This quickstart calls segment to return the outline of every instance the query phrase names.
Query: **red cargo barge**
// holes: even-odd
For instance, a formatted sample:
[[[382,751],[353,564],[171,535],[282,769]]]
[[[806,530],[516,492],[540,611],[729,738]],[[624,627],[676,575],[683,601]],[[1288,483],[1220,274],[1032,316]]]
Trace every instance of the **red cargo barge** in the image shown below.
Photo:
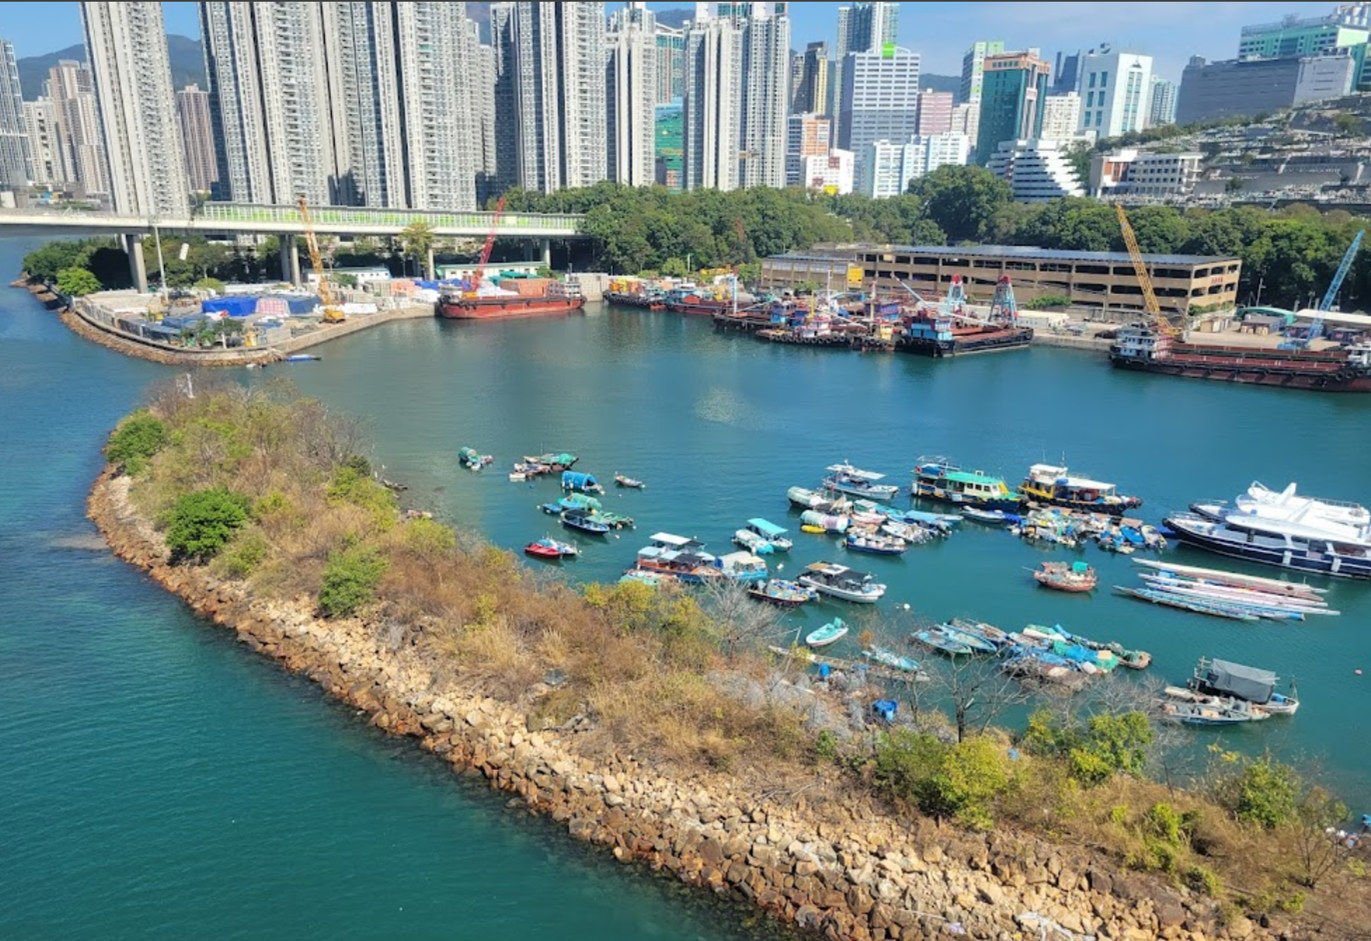
[[[1257,348],[1251,347],[1195,344],[1165,337],[1148,327],[1130,326],[1120,330],[1115,343],[1110,346],[1110,360],[1116,367],[1196,378],[1301,389],[1348,392],[1371,392],[1371,346],[1363,344],[1322,350]]]
[[[469,292],[451,292],[440,295],[435,312],[443,318],[481,320],[553,315],[571,313],[584,307],[585,299],[575,282],[551,282],[543,287],[540,293],[480,295]]]

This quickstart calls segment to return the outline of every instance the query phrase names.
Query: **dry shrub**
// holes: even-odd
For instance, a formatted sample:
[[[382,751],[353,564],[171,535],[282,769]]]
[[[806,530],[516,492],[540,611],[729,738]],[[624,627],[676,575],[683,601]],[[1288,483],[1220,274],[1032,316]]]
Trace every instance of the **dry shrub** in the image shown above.
[[[489,688],[504,691],[512,699],[541,678],[544,672],[515,630],[502,618],[497,617],[490,623],[472,626],[454,635],[451,644],[451,650],[461,663],[463,672]]]

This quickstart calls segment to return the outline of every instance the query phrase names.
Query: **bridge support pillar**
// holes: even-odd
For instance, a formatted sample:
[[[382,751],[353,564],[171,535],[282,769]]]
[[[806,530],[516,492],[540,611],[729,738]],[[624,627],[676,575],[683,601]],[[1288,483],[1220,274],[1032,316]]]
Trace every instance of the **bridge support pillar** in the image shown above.
[[[541,255],[542,265],[549,268],[551,267],[551,246],[550,239],[545,238],[541,240]]]
[[[432,281],[436,278],[435,259],[434,249],[431,245],[426,252],[426,270],[425,278]]]
[[[283,280],[288,280],[294,286],[298,287],[302,284],[299,258],[295,236],[291,234],[281,234],[280,239],[280,256],[282,275]]]
[[[131,277],[137,291],[145,294],[148,290],[148,285],[146,269],[143,252],[143,235],[136,233],[126,233],[122,238],[129,262]]]

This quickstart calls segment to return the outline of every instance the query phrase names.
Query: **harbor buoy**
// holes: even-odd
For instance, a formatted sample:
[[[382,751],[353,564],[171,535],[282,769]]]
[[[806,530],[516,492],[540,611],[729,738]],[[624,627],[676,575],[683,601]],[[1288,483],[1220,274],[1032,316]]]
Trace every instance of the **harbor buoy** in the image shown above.
[[[1360,676],[1363,675],[1363,670],[1360,668],[1358,668],[1354,670],[1354,675]]]

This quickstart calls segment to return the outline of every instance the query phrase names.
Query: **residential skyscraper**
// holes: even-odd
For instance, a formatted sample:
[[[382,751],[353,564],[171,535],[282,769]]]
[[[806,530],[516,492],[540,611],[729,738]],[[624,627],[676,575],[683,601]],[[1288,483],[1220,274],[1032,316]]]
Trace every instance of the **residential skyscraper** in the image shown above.
[[[654,140],[655,144],[655,181],[673,191],[681,191],[685,184],[684,161],[684,110],[682,98],[656,107]]]
[[[744,5],[750,9],[742,24],[742,81],[743,103],[740,123],[739,156],[739,184],[745,187],[760,186],[780,188],[785,185],[786,120],[790,102],[789,86],[786,80],[790,45],[790,24],[786,3],[753,3]],[[738,5],[733,4],[735,18]]]
[[[1080,95],[1073,91],[1068,93],[1048,95],[1044,100],[1041,137],[1048,140],[1069,141],[1077,136],[1080,119],[1081,103]]]
[[[515,49],[515,3],[502,2],[491,4],[489,21],[494,72],[494,83],[492,94],[494,112],[498,117],[494,125],[496,152],[496,190],[501,191],[519,185],[518,133],[517,121],[510,118],[516,113],[516,90],[517,76],[514,63]]]
[[[694,22],[687,36],[686,67],[686,93],[684,99],[684,185],[686,189],[709,188],[729,191],[738,187],[738,157],[741,123],[743,30],[733,19],[708,17]]]
[[[472,42],[476,42],[476,57],[478,68],[471,96],[473,113],[480,131],[480,155],[475,185],[477,207],[483,206],[499,192],[499,166],[500,160],[498,148],[495,95],[497,77],[496,52],[492,45],[479,43],[479,28],[474,22],[470,24]]]
[[[177,113],[183,148],[185,153],[188,184],[192,193],[208,193],[217,177],[217,167],[209,105],[209,94],[193,83],[176,92]]]
[[[112,206],[117,213],[139,216],[184,216],[189,208],[185,168],[173,95],[166,32],[160,3],[149,0],[116,1],[82,0],[81,13],[108,165]]]
[[[265,108],[261,95],[260,71],[253,4],[245,2],[202,2],[198,5],[212,120],[216,131],[218,171],[214,194],[215,199],[254,203],[275,203],[277,199],[269,158]]]
[[[78,194],[88,198],[109,198],[109,168],[106,157],[92,74],[88,65],[71,60],[61,60],[49,70],[49,76],[44,85],[44,99],[52,104],[52,133],[57,153],[54,168],[60,175],[47,182],[74,185]]]
[[[683,98],[685,93],[685,73],[686,35],[684,30],[670,27],[657,23],[655,39],[657,53],[656,76],[657,91],[656,104],[669,104],[675,100]]]
[[[1142,130],[1145,126],[1151,95],[1152,56],[1114,51],[1108,44],[1085,52],[1081,57],[1079,91],[1082,99],[1080,129],[1094,132],[1101,138]]]
[[[53,102],[44,96],[34,101],[22,102],[30,159],[30,181],[36,185],[60,187],[70,182],[66,177],[56,119],[56,110]]]
[[[820,113],[790,114],[787,120],[786,169],[786,186],[802,185],[804,161],[807,157],[825,155],[829,152],[831,144],[831,120]]]
[[[1043,108],[1050,68],[1049,64],[1031,52],[990,55],[985,56],[976,149],[976,163],[984,164],[997,150],[1001,142],[1041,137]]]
[[[906,49],[888,45],[877,51],[848,54],[843,73],[845,86],[842,98],[844,109],[839,115],[837,146],[857,153],[858,175],[862,174],[869,144],[880,140],[905,142],[918,131],[920,56]]]
[[[606,54],[604,4],[600,2],[518,2],[507,20],[511,55],[502,56],[501,66],[512,72],[513,109],[499,114],[502,120],[515,122],[517,182],[526,189],[542,192],[588,186],[607,178],[607,128],[604,75]]]
[[[920,136],[949,133],[952,129],[953,97],[952,92],[940,92],[925,88],[919,92],[918,101],[917,132]]]
[[[608,136],[608,179],[632,186],[650,186],[655,180],[655,130],[658,52],[655,31],[655,17],[643,3],[630,3],[623,9],[615,12],[611,19],[608,39],[607,86],[606,97]]]
[[[858,189],[871,198],[888,198],[905,193],[911,182],[945,165],[964,165],[968,159],[970,144],[966,136],[957,132],[927,136],[913,136],[905,142],[877,141],[867,146],[867,155],[857,182]]]
[[[879,52],[884,46],[895,44],[897,36],[899,4],[892,2],[857,2],[849,6],[840,7],[838,11],[838,29],[832,78],[834,100],[829,113],[839,117],[846,106],[842,98],[846,84],[845,73],[848,54],[855,52]],[[862,158],[859,151],[858,162]]]
[[[382,2],[333,2],[322,4],[323,51],[328,77],[328,114],[339,178],[332,194],[336,203],[384,207],[409,205],[405,189],[404,130],[397,50],[408,46],[397,42],[396,23],[392,13],[393,4]],[[414,105],[419,99],[412,88],[404,103]]]
[[[823,42],[811,42],[807,46],[802,58],[802,69],[800,83],[792,103],[791,112],[798,114],[809,113],[828,114],[830,96],[829,91],[830,63],[827,44]]]
[[[1175,123],[1178,87],[1175,83],[1153,75],[1151,82],[1151,94],[1146,127],[1156,127]]]
[[[1056,56],[1053,81],[1050,89],[1052,95],[1059,95],[1078,90],[1079,84],[1079,75],[1081,51],[1069,54],[1059,51]]]
[[[21,90],[13,45],[7,41],[0,40],[0,189],[23,189],[33,175]]]
[[[981,99],[985,56],[1004,53],[1004,41],[995,41],[977,41],[972,45],[964,56],[961,77],[961,82],[958,99],[959,103],[979,103]]]

